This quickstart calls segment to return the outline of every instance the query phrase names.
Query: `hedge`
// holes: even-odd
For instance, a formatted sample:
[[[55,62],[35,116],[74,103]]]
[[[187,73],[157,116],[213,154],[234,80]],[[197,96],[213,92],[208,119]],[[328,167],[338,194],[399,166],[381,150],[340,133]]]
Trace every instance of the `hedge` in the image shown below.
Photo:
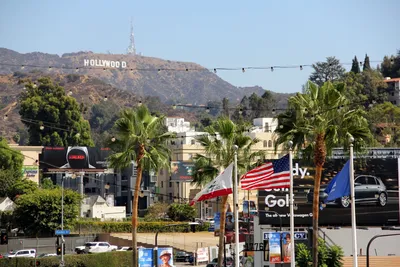
[[[73,232],[78,233],[126,233],[131,232],[131,222],[116,222],[84,221],[77,221],[74,226],[72,230]],[[138,233],[153,233],[158,231],[161,232],[186,232],[191,231],[191,227],[189,226],[187,222],[139,222],[137,229]],[[207,231],[210,225],[208,222],[201,224],[196,226],[196,231]],[[171,227],[166,226],[173,224],[175,225]]]
[[[81,254],[65,255],[64,260],[66,267],[92,267],[125,266],[132,266],[132,252],[127,252],[119,251],[117,252],[112,252],[93,254]],[[48,257],[36,259],[36,261],[40,263],[40,265],[35,264],[35,259],[31,258],[20,258],[0,259],[0,267],[7,267],[11,266],[16,267],[29,267],[33,266],[48,267],[57,267],[60,265],[61,255],[56,257]]]

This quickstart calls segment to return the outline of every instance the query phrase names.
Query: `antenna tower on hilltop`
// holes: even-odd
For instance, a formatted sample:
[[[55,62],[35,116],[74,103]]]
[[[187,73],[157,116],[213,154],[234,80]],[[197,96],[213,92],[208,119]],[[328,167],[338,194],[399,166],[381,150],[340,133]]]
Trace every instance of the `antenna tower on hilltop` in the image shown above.
[[[133,25],[133,21],[131,18],[131,28],[130,39],[130,43],[127,49],[127,54],[132,55],[136,55],[136,51],[134,38]]]

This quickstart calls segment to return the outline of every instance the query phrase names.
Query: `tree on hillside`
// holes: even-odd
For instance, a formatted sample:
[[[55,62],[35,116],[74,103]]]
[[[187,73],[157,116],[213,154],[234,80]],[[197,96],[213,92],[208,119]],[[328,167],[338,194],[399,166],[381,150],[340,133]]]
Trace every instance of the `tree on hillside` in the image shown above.
[[[14,150],[9,147],[7,142],[5,138],[0,137],[0,197],[8,196],[8,193],[10,189],[15,183],[17,180],[22,178],[22,169],[24,157],[21,152]]]
[[[361,72],[359,63],[357,57],[355,56],[352,62],[351,72],[355,73],[356,74]]]
[[[165,131],[164,123],[165,117],[163,116],[158,117],[151,115],[148,109],[144,104],[134,109],[129,109],[122,111],[120,117],[116,122],[114,128],[116,135],[116,140],[111,146],[115,153],[109,157],[110,167],[121,170],[129,166],[133,160],[136,166],[137,173],[132,206],[132,238],[133,260],[133,266],[138,266],[137,236],[139,194],[140,190],[143,171],[155,170],[157,173],[159,169],[166,167],[169,168],[170,151],[167,145],[167,141],[174,137],[174,134]]]
[[[369,57],[366,53],[363,66],[363,71],[367,71],[371,70],[370,61]]]
[[[386,103],[376,105],[372,107],[369,111],[366,116],[368,120],[371,130],[374,135],[375,139],[382,144],[389,147],[400,147],[400,107],[396,106],[389,102],[384,102]],[[386,136],[390,137],[386,140]]]
[[[279,135],[274,147],[277,151],[279,144],[287,144],[288,141],[293,141],[295,151],[302,151],[302,157],[313,159],[316,168],[314,182],[313,207],[313,267],[319,266],[318,261],[318,238],[319,202],[319,198],[321,178],[323,167],[327,156],[331,154],[333,148],[341,146],[347,148],[349,145],[349,137],[354,137],[354,146],[356,150],[366,145],[372,138],[363,109],[358,105],[352,106],[344,94],[345,90],[345,86],[340,83],[336,83],[326,82],[323,86],[319,87],[313,83],[309,82],[306,93],[299,93],[289,99],[289,109],[284,113],[278,114],[278,126],[275,131]]]
[[[83,119],[80,107],[76,100],[72,97],[65,94],[64,88],[58,85],[54,85],[50,78],[45,77],[38,80],[38,85],[31,83],[25,85],[26,91],[21,94],[20,101],[20,109],[21,121],[27,126],[29,134],[29,145],[60,146],[73,146],[78,145],[93,146],[93,142],[91,138],[89,123]]]
[[[393,55],[389,57],[387,56],[385,56],[381,65],[381,72],[384,77],[387,77],[396,78],[400,77],[400,50],[398,50],[397,53],[397,55]]]
[[[228,117],[230,117],[229,103],[229,99],[224,97],[222,101],[222,115]]]
[[[251,152],[251,148],[260,141],[243,134],[247,131],[243,126],[237,125],[225,117],[221,117],[212,125],[204,129],[207,134],[196,137],[197,141],[204,147],[205,155],[198,154],[194,157],[195,163],[193,173],[193,184],[197,186],[203,186],[215,178],[222,171],[234,162],[234,145],[238,145],[238,170],[246,170],[252,161],[256,158],[265,155],[262,151]],[[225,224],[226,214],[226,207],[228,196],[223,196],[220,209],[221,213],[220,220],[219,251],[218,256],[218,266],[222,266],[224,243]]]
[[[26,234],[39,235],[48,235],[53,234],[56,229],[60,229],[61,219],[61,195],[62,193],[60,188],[54,189],[38,189],[33,193],[21,195],[16,201],[17,207],[14,211],[15,220],[20,228],[22,228]],[[72,222],[77,218],[81,200],[81,196],[76,192],[68,189],[64,191],[64,227],[67,229],[72,226]]]
[[[334,57],[327,57],[327,58],[326,62],[317,62],[317,63],[312,65],[312,66],[314,70],[309,79],[313,82],[317,84],[319,86],[323,85],[325,82],[329,81],[333,82],[334,81],[338,81],[342,79],[345,73],[345,68],[341,65],[339,60]]]
[[[104,101],[97,104],[93,105],[91,109],[89,121],[92,131],[92,135],[95,145],[101,147],[107,143],[110,138],[110,132],[114,124],[118,117],[118,113],[120,112],[120,108],[117,104],[112,101]]]

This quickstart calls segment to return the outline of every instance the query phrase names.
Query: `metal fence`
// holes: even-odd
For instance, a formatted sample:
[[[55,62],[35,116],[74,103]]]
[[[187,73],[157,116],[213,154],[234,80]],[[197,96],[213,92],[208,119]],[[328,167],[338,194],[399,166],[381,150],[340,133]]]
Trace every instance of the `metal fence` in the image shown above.
[[[56,247],[57,237],[43,238],[26,238],[10,237],[7,245],[0,245],[0,253],[3,254],[8,252],[12,250],[15,251],[23,249],[36,249],[37,255],[44,253],[56,253]],[[88,242],[94,241],[98,237],[95,235],[86,235],[82,236],[64,236],[65,241],[65,245],[66,253],[69,254],[74,253],[75,247],[77,246],[81,246]]]

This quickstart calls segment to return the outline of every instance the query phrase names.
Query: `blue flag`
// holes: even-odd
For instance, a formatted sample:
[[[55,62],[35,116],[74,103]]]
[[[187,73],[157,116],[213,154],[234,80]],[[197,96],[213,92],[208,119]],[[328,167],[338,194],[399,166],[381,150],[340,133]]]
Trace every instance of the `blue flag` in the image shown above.
[[[328,196],[324,201],[325,203],[340,198],[344,196],[349,196],[350,194],[350,173],[349,166],[350,164],[348,160],[347,162],[341,171],[332,179],[325,191],[328,195]]]

